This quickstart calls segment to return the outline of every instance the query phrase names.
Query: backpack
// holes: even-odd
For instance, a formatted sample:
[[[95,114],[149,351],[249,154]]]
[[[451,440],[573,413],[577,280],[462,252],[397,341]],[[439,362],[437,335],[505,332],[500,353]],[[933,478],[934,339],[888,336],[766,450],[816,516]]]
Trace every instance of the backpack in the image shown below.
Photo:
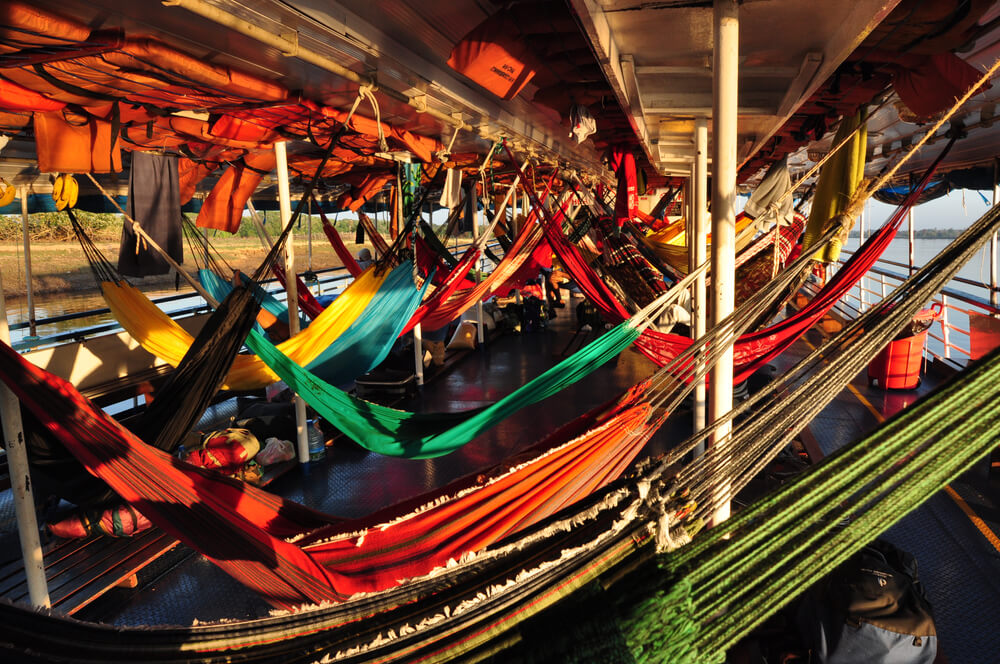
[[[918,579],[916,561],[913,556],[882,540],[875,540],[806,592],[797,607],[796,618],[801,637],[811,653],[810,661],[823,664],[933,664],[937,650],[937,638],[931,606]]]

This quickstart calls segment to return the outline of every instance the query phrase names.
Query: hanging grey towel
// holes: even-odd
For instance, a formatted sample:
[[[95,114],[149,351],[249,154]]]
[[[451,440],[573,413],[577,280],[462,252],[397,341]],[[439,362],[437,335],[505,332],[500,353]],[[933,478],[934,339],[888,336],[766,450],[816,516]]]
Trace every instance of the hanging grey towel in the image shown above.
[[[175,155],[163,155],[140,152],[133,152],[129,180],[129,191],[126,211],[129,216],[139,222],[142,229],[177,263],[183,263],[183,234],[181,220],[177,159]],[[170,271],[170,264],[145,242],[140,242],[137,252],[137,237],[127,222],[124,226],[119,255],[118,271],[125,276],[140,277],[165,274]]]

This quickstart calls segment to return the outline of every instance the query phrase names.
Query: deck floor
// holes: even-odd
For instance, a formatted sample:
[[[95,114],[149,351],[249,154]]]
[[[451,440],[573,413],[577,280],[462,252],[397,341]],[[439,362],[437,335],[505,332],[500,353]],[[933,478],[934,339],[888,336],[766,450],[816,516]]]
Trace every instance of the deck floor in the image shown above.
[[[621,392],[653,371],[653,365],[635,351],[627,351],[583,381],[540,404],[525,409],[451,455],[436,459],[416,461],[379,457],[345,441],[330,449],[324,462],[299,467],[272,483],[268,489],[322,511],[345,517],[357,517],[487,467],[535,442],[545,433]],[[996,618],[1000,613],[1000,543],[992,533],[1000,532],[999,489],[988,481],[986,459],[953,485],[954,495],[943,491],[895,525],[885,537],[915,555],[934,608],[943,653],[951,664],[977,664],[997,660],[1000,644]],[[136,590],[118,589],[86,609],[79,617],[122,625],[179,624],[220,619],[242,619],[268,615],[269,606],[201,557],[180,546],[160,562],[148,582]],[[433,411],[466,409],[490,403],[556,363],[575,330],[572,301],[548,329],[534,334],[500,336],[484,349],[476,351],[436,380],[407,409]],[[908,406],[935,384],[927,377],[917,391],[887,391],[869,386],[864,372],[815,419],[811,429],[826,454],[877,426],[880,419]],[[643,454],[657,454],[686,432],[688,418],[681,413],[654,437]],[[9,499],[0,500],[0,553],[17,545]],[[775,362],[781,370],[820,340],[815,331]],[[958,500],[977,517],[978,523],[964,511]]]
[[[1000,632],[997,618],[1000,614],[1000,543],[995,534],[1000,533],[1000,485],[990,485],[988,459],[983,459],[947,489],[938,493],[916,510],[905,516],[882,537],[916,557],[920,579],[925,586],[934,611],[940,650],[950,664],[983,664],[1000,660]],[[827,455],[878,426],[880,421],[911,405],[941,382],[932,375],[925,375],[916,390],[885,390],[868,384],[867,372],[863,372],[811,422],[810,429]],[[821,340],[820,332],[813,330],[778,360],[780,367],[788,366]],[[982,529],[962,509],[952,492],[972,510]]]

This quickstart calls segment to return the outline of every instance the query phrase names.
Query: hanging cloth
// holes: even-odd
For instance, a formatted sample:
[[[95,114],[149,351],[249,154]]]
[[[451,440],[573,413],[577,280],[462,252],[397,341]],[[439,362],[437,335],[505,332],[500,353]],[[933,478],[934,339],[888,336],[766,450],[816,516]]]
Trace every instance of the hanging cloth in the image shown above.
[[[610,163],[611,169],[617,176],[617,189],[614,214],[618,229],[622,227],[624,223],[636,215],[638,207],[638,185],[634,155],[620,146],[616,146],[611,150]]]
[[[461,203],[462,189],[462,170],[458,168],[451,168],[446,170],[445,182],[439,202],[441,206],[450,210],[456,207]]]
[[[862,107],[853,116],[844,116],[833,139],[832,145],[838,145],[854,132],[849,142],[824,164],[818,180],[803,242],[803,251],[808,250],[826,231],[835,218],[846,210],[863,178],[867,143],[867,111]],[[835,239],[815,257],[822,262],[834,262],[838,260],[843,243],[841,239]]]
[[[787,165],[787,156],[784,156],[770,166],[766,174],[751,195],[744,208],[745,214],[755,220],[766,213],[771,205],[776,202],[787,191],[792,188],[791,178]],[[782,200],[781,204],[775,211],[777,218],[769,220],[785,225],[792,223],[793,198],[789,195]]]
[[[143,230],[178,264],[183,263],[183,231],[181,222],[178,165],[176,156],[133,151],[129,179],[129,190],[126,213],[140,224]],[[137,237],[130,224],[124,224],[119,252],[118,271],[123,276],[143,277],[170,273],[171,265],[163,256]]]

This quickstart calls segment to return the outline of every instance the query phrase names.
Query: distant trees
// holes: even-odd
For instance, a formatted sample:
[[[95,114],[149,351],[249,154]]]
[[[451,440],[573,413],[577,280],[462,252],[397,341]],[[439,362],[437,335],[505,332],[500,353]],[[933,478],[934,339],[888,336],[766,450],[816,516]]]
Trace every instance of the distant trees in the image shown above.
[[[941,229],[934,228],[930,229],[920,229],[914,231],[914,239],[956,239],[964,230],[951,228],[947,229]],[[897,231],[896,237],[908,238],[908,232],[905,228]],[[850,232],[850,238],[860,238],[860,231],[856,229]],[[872,234],[869,231],[868,235]]]

